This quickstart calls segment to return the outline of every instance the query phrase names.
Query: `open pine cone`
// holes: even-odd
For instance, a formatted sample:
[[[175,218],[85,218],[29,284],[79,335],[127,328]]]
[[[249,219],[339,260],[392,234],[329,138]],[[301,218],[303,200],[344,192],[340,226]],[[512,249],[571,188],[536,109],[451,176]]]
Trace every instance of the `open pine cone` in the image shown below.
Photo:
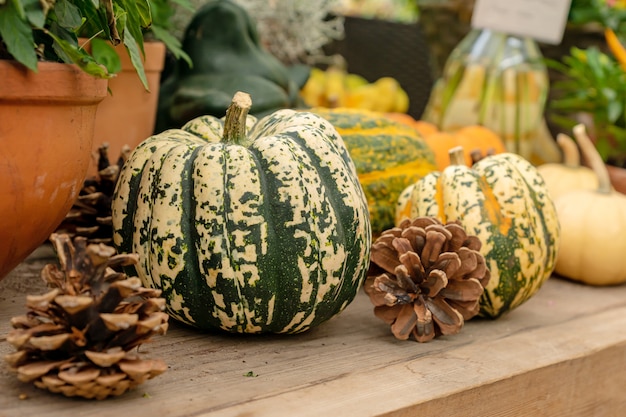
[[[105,245],[87,245],[84,237],[75,238],[73,245],[68,235],[53,234],[50,238],[57,252],[61,267],[51,264],[45,265],[41,275],[51,289],[46,295],[27,295],[28,313],[11,319],[13,329],[6,337],[18,351],[4,357],[20,381],[34,383],[37,387],[68,396],[102,399],[121,394],[166,370],[166,364],[160,360],[141,359],[137,351],[138,346],[148,341],[151,336],[165,333],[168,326],[168,315],[164,312],[165,300],[159,297],[160,291],[142,287],[139,278],[129,277],[112,269],[137,263],[136,254],[115,254],[115,249]]]
[[[390,325],[395,338],[406,340],[411,336],[419,342],[426,342],[439,335],[450,335],[458,333],[466,321],[479,313],[479,300],[489,280],[490,273],[480,252],[481,242],[476,236],[468,236],[463,227],[455,221],[444,225],[437,219],[430,217],[419,217],[412,220],[405,220],[398,227],[387,230],[373,243],[371,254],[371,263],[365,283],[365,290],[375,307],[374,314]]]
[[[86,237],[89,243],[103,243],[110,244],[112,240],[112,214],[111,203],[121,168],[130,155],[131,149],[127,146],[123,147],[120,155],[115,164],[111,164],[108,155],[109,143],[102,143],[94,157],[98,171],[96,177],[86,179],[73,206],[56,230],[58,234],[67,234],[71,237],[80,236]]]

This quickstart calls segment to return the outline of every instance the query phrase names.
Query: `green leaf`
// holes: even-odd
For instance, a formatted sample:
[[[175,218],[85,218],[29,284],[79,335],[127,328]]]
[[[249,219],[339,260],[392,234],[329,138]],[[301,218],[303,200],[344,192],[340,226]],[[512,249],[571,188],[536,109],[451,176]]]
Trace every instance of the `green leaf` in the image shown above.
[[[94,76],[101,78],[111,78],[112,76],[108,72],[104,66],[100,65],[88,54],[84,50],[79,48],[75,45],[65,40],[58,37],[52,33],[48,33],[73,63],[80,67],[84,71]]]
[[[110,43],[105,40],[98,38],[91,39],[91,54],[97,62],[105,66],[110,74],[118,74],[122,69],[121,59],[118,54]]]
[[[24,12],[28,21],[35,27],[39,28],[43,28],[45,24],[46,16],[39,0],[23,0]]]
[[[147,1],[143,0],[119,0],[119,4],[114,2],[114,8],[116,16],[118,16],[118,30],[123,31],[125,37],[130,33],[131,37],[138,43],[140,51],[143,53],[143,35],[142,28],[148,28],[152,21]]]
[[[623,108],[622,103],[616,100],[615,100],[608,102],[607,109],[607,114],[609,122],[614,123],[621,117],[623,112]]]
[[[602,92],[602,97],[606,99],[609,102],[616,100],[617,100],[618,94],[613,88],[609,87],[604,87],[599,90]]]
[[[37,71],[37,58],[32,30],[30,26],[25,20],[25,15],[19,11],[15,4],[15,1],[10,1],[0,8],[0,36],[3,40],[9,53],[16,60],[35,72]]]
[[[143,64],[142,55],[140,51],[139,46],[130,32],[126,32],[123,41],[133,65],[136,70],[139,77],[145,89],[150,92],[149,87]]]
[[[23,4],[21,0],[9,0],[4,4],[10,4],[14,7],[17,12],[19,17],[25,20],[26,16],[26,15]]]
[[[146,28],[150,27],[152,23],[152,18],[151,9],[149,1],[143,0],[138,0],[132,3],[136,5],[138,13],[139,20],[141,27]]]
[[[194,66],[191,59],[188,55],[182,48],[182,44],[178,39],[165,29],[155,25],[150,28],[156,39],[164,43],[167,48],[172,52],[177,59],[183,59],[188,64],[190,68]]]
[[[79,35],[86,38],[101,37],[113,41],[108,23],[108,16],[107,16],[105,3],[97,0],[71,0],[79,9],[83,18],[83,22],[81,26],[78,30]]]
[[[78,7],[67,0],[56,0],[55,9],[54,9],[58,20],[58,24],[66,28],[71,28],[76,29],[80,27],[83,23],[81,11]]]
[[[74,32],[70,29],[66,28],[54,21],[50,23],[50,27],[47,32],[48,34],[53,35],[53,39],[61,39],[77,47],[78,48],[77,38]],[[67,63],[73,63],[73,59],[68,55],[58,42],[52,42],[52,48],[60,60]],[[50,59],[55,59],[54,57],[50,57]]]
[[[173,15],[174,11],[170,4],[170,0],[149,0],[151,16],[152,16],[152,21],[151,28],[158,26],[164,29],[169,29],[170,27],[171,18]]]
[[[603,66],[600,51],[595,48],[589,48],[586,55],[588,67],[596,80],[604,85],[605,82]]]

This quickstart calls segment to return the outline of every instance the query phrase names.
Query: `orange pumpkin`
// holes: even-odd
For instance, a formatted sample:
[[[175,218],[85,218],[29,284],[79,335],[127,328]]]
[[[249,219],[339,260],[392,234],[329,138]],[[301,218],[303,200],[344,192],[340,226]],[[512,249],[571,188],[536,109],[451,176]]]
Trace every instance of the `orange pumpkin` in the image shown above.
[[[432,123],[417,119],[406,113],[391,112],[393,113],[385,113],[386,117],[410,126],[418,130],[421,135],[425,137],[431,134],[439,131],[439,129]]]
[[[455,131],[441,131],[432,123],[421,120],[417,120],[407,114],[399,113],[388,113],[387,117],[403,123],[413,127],[420,132],[428,145],[435,152],[437,168],[441,170],[450,165],[449,153],[450,149],[460,146],[464,148],[464,155],[465,161],[468,166],[472,165],[474,161],[472,155],[477,151],[482,158],[488,154],[496,154],[506,152],[506,149],[502,140],[495,132],[481,125],[473,125],[467,126]]]

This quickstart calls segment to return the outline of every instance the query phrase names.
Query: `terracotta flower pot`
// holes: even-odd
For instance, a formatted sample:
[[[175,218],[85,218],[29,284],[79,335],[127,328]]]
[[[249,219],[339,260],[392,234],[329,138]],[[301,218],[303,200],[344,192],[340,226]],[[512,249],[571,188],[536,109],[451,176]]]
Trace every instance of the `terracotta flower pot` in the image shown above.
[[[0,141],[0,280],[47,239],[68,212],[80,190],[90,162],[94,123],[97,105],[107,95],[107,81],[90,76],[72,65],[55,63],[39,63],[39,71],[35,73],[12,61],[0,60]]]
[[[109,88],[112,94],[106,97],[99,106],[96,121],[93,148],[95,152],[103,142],[109,143],[109,157],[112,162],[116,161],[123,146],[127,145],[133,148],[145,139],[152,135],[155,124],[160,82],[160,76],[164,66],[166,48],[162,42],[144,42],[144,48],[145,54],[144,67],[150,91],[146,91],[137,74],[123,45],[119,45],[115,48],[122,62],[122,71],[109,81]],[[88,172],[89,177],[96,174],[96,166],[92,163]]]

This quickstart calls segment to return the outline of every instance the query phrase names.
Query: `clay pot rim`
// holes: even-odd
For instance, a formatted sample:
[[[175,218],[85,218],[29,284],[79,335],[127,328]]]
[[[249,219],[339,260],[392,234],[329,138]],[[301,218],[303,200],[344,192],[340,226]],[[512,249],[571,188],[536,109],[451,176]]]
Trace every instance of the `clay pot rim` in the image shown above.
[[[163,42],[155,40],[144,40],[143,44],[145,54],[141,56],[145,72],[162,72],[165,65],[166,46]],[[113,47],[120,58],[122,67],[122,71],[130,71],[135,72],[135,69],[123,44],[118,45]],[[79,45],[88,50],[90,49],[90,40],[86,38],[78,38]]]
[[[34,72],[16,61],[12,60],[0,60],[0,70],[3,80],[0,84],[0,97],[5,101],[31,101],[43,99],[61,103],[65,102],[91,104],[97,103],[106,97],[108,80],[95,77],[85,72],[75,65],[71,64],[52,62],[38,62],[38,71]],[[10,78],[14,78],[19,82],[9,83],[5,81]],[[49,81],[53,76],[54,82]]]

